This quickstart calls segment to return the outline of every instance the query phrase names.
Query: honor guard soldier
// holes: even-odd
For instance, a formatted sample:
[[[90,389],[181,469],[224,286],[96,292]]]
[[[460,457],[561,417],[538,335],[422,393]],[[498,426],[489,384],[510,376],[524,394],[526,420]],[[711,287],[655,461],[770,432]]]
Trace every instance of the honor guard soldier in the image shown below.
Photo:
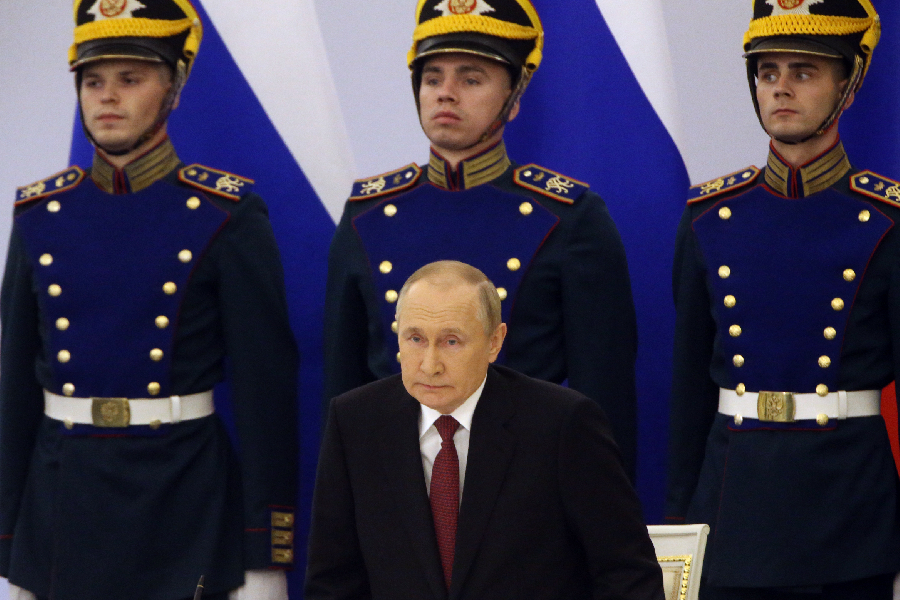
[[[291,567],[296,473],[296,346],[289,327],[280,260],[264,202],[251,191],[252,180],[198,165],[184,166],[166,135],[166,122],[189,73],[203,34],[200,19],[188,0],[79,0],[74,3],[75,41],[68,58],[76,80],[83,129],[97,150],[88,173],[75,167],[19,189],[2,292],[2,352],[0,356],[0,572],[26,597],[83,600],[95,599],[176,600],[192,597],[202,574],[207,598],[287,599],[285,568]],[[225,377],[229,381],[242,458],[238,458],[214,406],[211,388]]]
[[[498,362],[534,377],[568,385],[597,401],[607,413],[630,475],[634,476],[636,436],[636,395],[635,388],[636,324],[624,249],[604,202],[583,183],[534,164],[519,166],[509,159],[503,141],[504,126],[517,115],[522,94],[541,61],[544,29],[530,0],[418,0],[412,48],[407,56],[421,125],[432,146],[426,166],[412,165],[355,183],[330,249],[325,331],[325,400],[361,385],[400,372],[395,317],[398,292],[408,276],[425,264],[447,258],[477,266],[497,287],[501,297],[503,321],[509,324],[509,335]]]
[[[880,33],[879,18],[869,0],[756,0],[744,47],[753,103],[772,144],[765,169],[750,167],[693,188],[679,229],[674,268],[674,293],[677,312],[667,513],[672,519],[711,524],[701,599],[890,599],[893,575],[900,570],[900,500],[898,478],[880,408],[880,390],[897,377],[900,357],[900,183],[852,166],[838,136],[838,120],[860,89]]]

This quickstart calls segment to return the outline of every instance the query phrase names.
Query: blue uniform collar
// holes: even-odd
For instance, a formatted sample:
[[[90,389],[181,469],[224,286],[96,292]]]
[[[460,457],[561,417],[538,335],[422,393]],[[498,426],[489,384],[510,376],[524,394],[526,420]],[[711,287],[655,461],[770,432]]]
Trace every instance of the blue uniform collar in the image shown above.
[[[794,168],[783,159],[771,145],[765,172],[765,182],[771,189],[784,196],[791,198],[801,198],[806,197],[832,186],[850,170],[851,164],[839,139],[833,146],[817,157],[798,168]]]
[[[106,161],[99,153],[95,152],[90,175],[99,188],[111,194],[120,194],[135,193],[148,187],[178,167],[181,163],[170,140],[167,136],[162,142],[121,169],[118,169]]]
[[[432,148],[427,169],[428,180],[439,188],[452,191],[465,190],[490,182],[504,173],[512,163],[507,155],[504,142],[500,140],[497,144],[480,153],[461,161],[455,170]]]

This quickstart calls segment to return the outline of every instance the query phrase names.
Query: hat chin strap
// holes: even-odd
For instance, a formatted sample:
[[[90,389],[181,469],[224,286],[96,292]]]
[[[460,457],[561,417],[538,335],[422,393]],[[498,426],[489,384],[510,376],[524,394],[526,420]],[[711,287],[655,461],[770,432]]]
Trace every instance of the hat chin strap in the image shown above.
[[[112,150],[105,147],[96,140],[89,130],[85,122],[83,110],[80,103],[80,90],[81,70],[78,74],[77,81],[79,100],[79,114],[84,134],[90,142],[94,146],[110,156],[124,156],[143,146],[146,142],[153,138],[165,124],[174,107],[175,102],[183,88],[187,77],[187,72],[185,63],[179,59],[172,83],[153,124],[144,131],[131,146],[123,150]]]
[[[748,58],[747,63],[747,71],[752,100],[760,125],[770,138],[786,145],[795,145],[804,143],[816,137],[822,136],[834,126],[843,112],[846,104],[851,95],[859,86],[863,73],[863,59],[856,54],[852,71],[849,79],[840,98],[832,111],[814,132],[800,140],[796,141],[785,140],[771,134],[764,125],[756,92],[757,91],[756,78],[753,65]]]

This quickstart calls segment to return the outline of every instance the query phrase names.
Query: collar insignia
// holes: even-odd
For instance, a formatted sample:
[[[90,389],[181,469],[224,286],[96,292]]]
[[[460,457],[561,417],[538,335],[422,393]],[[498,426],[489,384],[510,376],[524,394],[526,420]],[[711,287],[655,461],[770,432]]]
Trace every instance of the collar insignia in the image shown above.
[[[52,195],[75,187],[80,184],[86,173],[77,166],[73,166],[68,169],[52,176],[29,185],[17,188],[16,197],[16,205],[26,203]]]
[[[772,16],[787,15],[810,15],[809,6],[822,3],[826,0],[766,0],[766,3],[773,7]]]
[[[146,8],[146,6],[142,4],[137,0],[99,0],[86,12],[95,16],[95,21],[101,21],[109,19],[122,18],[133,18],[134,11]]]
[[[446,16],[470,14],[478,15],[496,11],[484,0],[444,0],[435,6],[435,10],[441,12],[442,16]]]
[[[583,193],[589,189],[589,184],[566,177],[558,173],[538,166],[534,164],[530,164],[517,168],[514,172],[514,181],[520,186],[543,195],[568,204],[573,204]]]
[[[688,203],[700,201],[743,187],[755,181],[761,171],[756,166],[751,166],[747,168],[718,178],[704,183],[692,186],[689,190],[688,199]]]
[[[418,180],[423,170],[416,163],[412,163],[402,168],[373,177],[354,181],[350,201],[366,200],[405,190],[413,186]]]
[[[192,164],[181,169],[178,174],[179,180],[194,187],[210,193],[236,201],[249,192],[255,180],[241,177],[227,172],[214,169],[197,164]]]
[[[869,197],[895,205],[900,205],[900,182],[881,176],[870,171],[866,170],[859,173],[851,177],[850,185],[851,189]]]

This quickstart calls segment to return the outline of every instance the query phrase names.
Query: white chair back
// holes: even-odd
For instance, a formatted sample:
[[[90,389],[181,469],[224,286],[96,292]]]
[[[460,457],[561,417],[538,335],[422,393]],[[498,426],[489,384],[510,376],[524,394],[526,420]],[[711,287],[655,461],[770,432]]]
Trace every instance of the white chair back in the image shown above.
[[[698,591],[709,526],[701,524],[699,525],[652,525],[647,527],[663,574],[666,600],[697,600]]]

